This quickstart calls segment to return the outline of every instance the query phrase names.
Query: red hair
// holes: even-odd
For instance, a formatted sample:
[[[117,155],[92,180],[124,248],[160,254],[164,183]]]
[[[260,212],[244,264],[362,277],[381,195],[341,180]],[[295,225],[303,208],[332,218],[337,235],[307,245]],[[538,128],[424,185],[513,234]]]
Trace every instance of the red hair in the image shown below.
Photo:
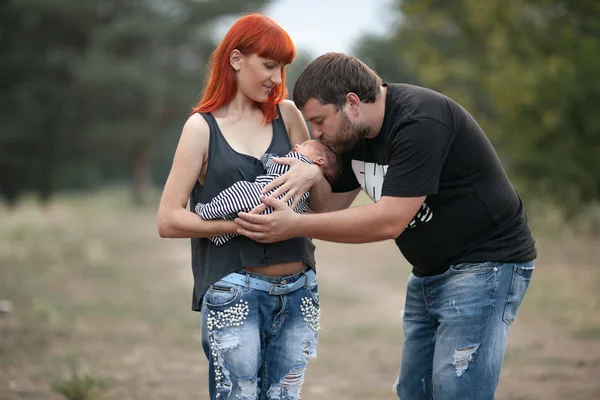
[[[251,14],[243,17],[234,23],[211,56],[209,74],[207,78],[203,95],[199,103],[194,107],[193,112],[209,113],[229,103],[235,96],[238,88],[234,70],[229,59],[232,51],[237,48],[243,55],[256,54],[261,57],[268,58],[283,64],[290,64],[295,57],[296,53],[295,47],[289,35],[276,23],[268,17],[258,14]],[[276,105],[287,96],[287,89],[285,85],[285,70],[282,70],[281,77],[282,82],[271,90],[265,102],[260,105],[263,113],[265,122],[269,122],[277,118]]]

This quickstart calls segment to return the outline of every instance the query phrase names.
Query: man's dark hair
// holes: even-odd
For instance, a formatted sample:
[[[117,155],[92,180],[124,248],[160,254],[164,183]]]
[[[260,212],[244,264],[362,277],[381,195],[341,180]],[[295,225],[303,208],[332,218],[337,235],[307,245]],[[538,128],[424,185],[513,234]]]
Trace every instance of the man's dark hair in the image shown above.
[[[346,95],[351,92],[356,94],[362,102],[373,103],[380,91],[381,78],[365,64],[356,57],[341,53],[329,52],[317,58],[306,66],[294,85],[293,96],[294,103],[300,110],[313,97],[323,104],[332,104],[339,110],[343,107],[346,101]]]

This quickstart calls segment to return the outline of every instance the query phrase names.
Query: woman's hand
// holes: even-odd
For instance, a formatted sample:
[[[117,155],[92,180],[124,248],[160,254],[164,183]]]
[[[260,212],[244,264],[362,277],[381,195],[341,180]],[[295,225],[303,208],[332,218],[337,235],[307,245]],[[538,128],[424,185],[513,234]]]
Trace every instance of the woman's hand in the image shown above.
[[[289,199],[294,198],[291,208],[294,210],[304,193],[308,192],[313,185],[323,178],[322,174],[318,166],[306,163],[294,158],[286,158],[275,158],[274,161],[279,164],[289,165],[290,169],[284,174],[274,180],[263,188],[262,193],[265,194],[274,189],[278,188],[268,197],[277,198],[283,194],[285,194],[280,200],[286,203]]]

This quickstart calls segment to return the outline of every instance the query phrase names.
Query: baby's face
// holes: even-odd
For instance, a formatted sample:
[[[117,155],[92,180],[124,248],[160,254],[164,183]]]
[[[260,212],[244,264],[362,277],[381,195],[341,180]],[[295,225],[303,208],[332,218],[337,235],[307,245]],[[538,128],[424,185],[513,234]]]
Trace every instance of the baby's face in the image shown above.
[[[317,158],[322,157],[323,149],[325,145],[316,140],[309,140],[299,144],[295,145],[291,150],[302,154],[311,161],[315,162]]]

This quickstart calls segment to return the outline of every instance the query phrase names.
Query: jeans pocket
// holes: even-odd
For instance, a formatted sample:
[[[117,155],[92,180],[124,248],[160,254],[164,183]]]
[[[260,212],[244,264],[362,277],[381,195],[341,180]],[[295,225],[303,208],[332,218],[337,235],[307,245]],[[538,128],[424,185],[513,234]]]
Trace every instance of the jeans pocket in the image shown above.
[[[497,270],[496,265],[497,267],[497,262],[484,262],[482,263],[463,263],[457,264],[450,266],[450,271],[457,273],[469,273],[474,274],[491,272]]]
[[[317,307],[320,303],[318,291],[318,283],[316,279],[314,281],[310,283],[308,288],[306,290]]]
[[[242,287],[238,285],[222,281],[218,281],[211,285],[205,294],[204,301],[208,309],[217,309],[225,307],[238,300],[242,292]]]
[[[532,262],[525,264],[517,264],[513,266],[513,270],[510,289],[506,302],[503,315],[503,320],[509,327],[516,318],[518,309],[524,297],[529,285],[535,267]]]

